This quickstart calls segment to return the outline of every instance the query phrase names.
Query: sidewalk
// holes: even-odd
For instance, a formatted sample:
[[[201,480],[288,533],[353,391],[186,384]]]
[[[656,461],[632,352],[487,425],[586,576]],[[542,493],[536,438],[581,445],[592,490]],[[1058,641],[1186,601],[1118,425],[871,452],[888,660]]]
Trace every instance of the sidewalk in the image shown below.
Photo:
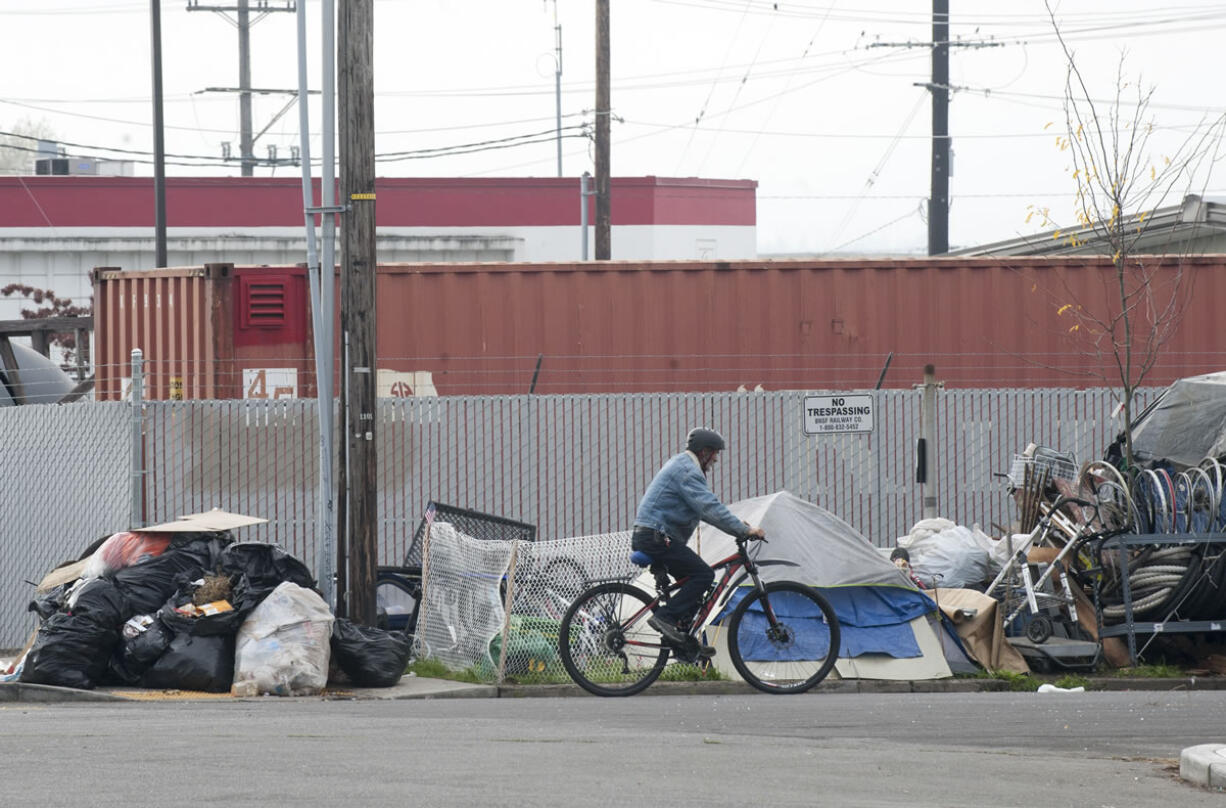
[[[475,684],[406,675],[394,686],[387,688],[359,688],[342,686],[325,690],[320,697],[327,700],[399,700],[465,698],[534,698],[589,697],[587,693],[574,684]],[[270,696],[236,697],[229,694],[176,690],[154,690],[131,687],[110,687],[88,690],[14,682],[0,683],[0,702],[54,703],[59,702],[181,701],[277,699]],[[858,679],[827,680],[815,687],[812,693],[848,693],[867,694],[1008,692],[1010,682],[994,679],[951,679],[893,681]],[[1151,691],[1226,690],[1226,677],[1152,678],[1101,677],[1090,680],[1089,691]],[[722,680],[706,682],[657,682],[640,695],[751,695],[758,692],[744,682]],[[1076,694],[1038,694],[1050,698]]]

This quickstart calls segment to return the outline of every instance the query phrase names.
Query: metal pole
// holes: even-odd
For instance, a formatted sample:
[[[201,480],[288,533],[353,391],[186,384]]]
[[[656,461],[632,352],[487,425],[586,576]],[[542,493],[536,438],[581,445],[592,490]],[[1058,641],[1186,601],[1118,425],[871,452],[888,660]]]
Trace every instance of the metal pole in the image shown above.
[[[922,395],[921,422],[921,440],[924,446],[923,454],[924,476],[921,486],[923,498],[923,519],[938,517],[937,507],[938,497],[937,472],[938,464],[935,444],[936,428],[935,396],[939,385],[935,378],[935,367],[930,364],[924,367],[924,381]]]
[[[557,20],[557,0],[554,0],[555,33],[556,41],[555,98],[556,117],[557,171],[558,178],[563,176],[562,140],[561,107],[562,48],[562,29]]]
[[[320,455],[320,497],[317,505],[316,526],[316,576],[321,597],[334,609],[335,603],[334,572],[331,563],[330,544],[332,540],[330,525],[324,504],[331,497],[330,463],[325,464],[327,438],[325,411],[330,413],[332,403],[318,383],[320,364],[327,364],[330,368],[330,358],[325,356],[320,294],[321,272],[316,245],[313,208],[314,195],[312,187],[306,45],[306,3],[299,3],[296,8],[298,69],[298,93],[302,186],[311,311],[313,324],[314,352],[316,369]]]
[[[588,199],[590,195],[589,186],[591,176],[589,172],[585,171],[580,178],[580,187],[581,205],[580,209],[581,221],[581,260],[585,261],[588,260],[588,231],[589,227],[588,204]]]
[[[874,449],[874,463],[876,475],[875,504],[876,527],[874,531],[874,538],[881,535],[882,527],[885,523],[885,498],[882,486],[882,469],[883,461],[881,449],[881,439],[875,431],[871,438]],[[893,356],[892,350],[887,356],[874,389],[874,405],[876,412],[883,413],[881,388]],[[882,537],[889,540],[889,535]]]
[[[165,192],[165,164],[161,40],[160,11],[160,0],[151,0],[152,58],[154,150],[155,227],[155,267],[162,268],[168,265],[167,246]]]
[[[321,334],[321,349],[317,354],[316,370],[320,396],[326,404],[322,411],[321,433],[323,440],[321,448],[321,489],[327,486],[321,505],[321,523],[325,537],[326,567],[335,572],[337,566],[336,553],[336,497],[333,467],[335,431],[334,404],[334,343],[335,247],[336,217],[326,212],[321,219],[323,238],[320,279],[321,317],[319,323]],[[334,0],[322,0],[322,102],[321,116],[322,138],[321,177],[322,205],[325,209],[336,208],[335,161],[335,21]]]
[[[140,348],[131,350],[131,402],[132,410],[131,429],[130,520],[132,529],[145,526],[144,502],[143,439],[143,354]]]

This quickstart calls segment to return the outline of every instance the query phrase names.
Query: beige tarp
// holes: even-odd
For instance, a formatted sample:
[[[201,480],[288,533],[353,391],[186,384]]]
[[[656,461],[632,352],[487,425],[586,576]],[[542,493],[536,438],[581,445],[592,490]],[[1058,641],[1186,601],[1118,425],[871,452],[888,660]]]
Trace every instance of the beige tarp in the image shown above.
[[[1029,673],[1029,668],[1024,658],[1006,639],[997,609],[998,602],[989,596],[971,589],[939,588],[925,592],[936,600],[942,613],[951,620],[968,653],[976,662],[989,671],[1008,671],[1018,673]]]
[[[231,513],[216,508],[207,512],[185,515],[174,521],[136,529],[130,532],[150,532],[167,533],[218,532],[232,530],[240,527],[266,523],[267,519]],[[36,590],[40,594],[48,591],[61,584],[76,581],[81,575],[88,561],[88,557],[59,567],[48,573],[40,582]]]
[[[241,527],[266,523],[267,519],[231,513],[218,509],[214,509],[206,512],[181,516],[175,521],[134,529],[130,532],[218,532],[231,530]]]

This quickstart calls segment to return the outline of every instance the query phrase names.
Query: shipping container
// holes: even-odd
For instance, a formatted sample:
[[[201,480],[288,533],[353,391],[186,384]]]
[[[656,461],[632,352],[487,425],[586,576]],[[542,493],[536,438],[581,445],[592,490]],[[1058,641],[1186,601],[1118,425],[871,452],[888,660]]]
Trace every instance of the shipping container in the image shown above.
[[[1118,386],[1119,373],[1104,326],[1118,302],[1112,263],[1104,257],[948,259],[610,262],[507,264],[395,264],[378,266],[376,322],[380,395],[561,394],[802,389],[825,390],[908,387],[921,381],[924,366],[931,363],[946,386],[968,388]],[[99,396],[112,399],[120,395],[132,347],[143,349],[150,398],[312,396],[315,391],[305,268],[211,266],[136,272],[95,271]],[[1184,290],[1157,363],[1141,381],[1148,386],[1226,367],[1226,340],[1219,334],[1219,312],[1226,297],[1226,255],[1167,259],[1149,285],[1162,300],[1177,278]],[[1138,305],[1134,312],[1138,361],[1153,313]]]

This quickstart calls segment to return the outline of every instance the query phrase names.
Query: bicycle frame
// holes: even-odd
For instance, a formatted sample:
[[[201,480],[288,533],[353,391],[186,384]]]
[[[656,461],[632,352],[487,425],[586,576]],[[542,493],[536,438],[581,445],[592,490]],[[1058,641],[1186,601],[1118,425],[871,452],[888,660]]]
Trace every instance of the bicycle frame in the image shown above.
[[[723,573],[717,580],[713,588],[702,600],[692,622],[689,633],[692,637],[703,626],[717,605],[722,609],[735,589],[746,576],[752,578],[755,590],[765,589],[758,574],[759,566],[772,565],[800,566],[794,562],[783,560],[769,560],[758,562],[750,557],[745,542],[737,541],[738,551],[711,565],[713,571],[723,569]],[[656,595],[649,603],[621,622],[623,628],[633,625],[658,607],[663,600],[661,590],[657,587]],[[772,628],[777,627],[778,621],[768,600],[764,598],[763,602],[767,620]],[[682,578],[672,582],[663,594],[673,594],[688,578]],[[644,647],[662,647],[662,643],[650,643],[628,640],[626,644]],[[736,577],[742,570],[746,571],[740,577]]]

